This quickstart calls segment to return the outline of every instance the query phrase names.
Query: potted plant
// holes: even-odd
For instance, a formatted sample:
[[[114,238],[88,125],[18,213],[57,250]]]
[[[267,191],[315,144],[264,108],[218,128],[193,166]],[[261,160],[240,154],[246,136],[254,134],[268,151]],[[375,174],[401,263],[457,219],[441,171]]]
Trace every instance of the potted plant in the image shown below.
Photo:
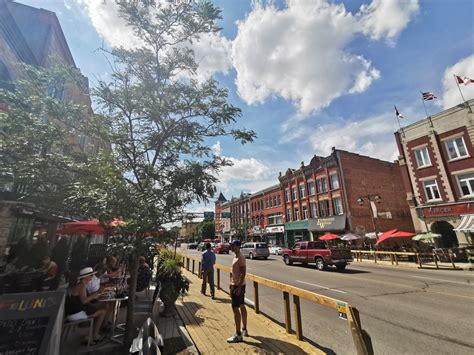
[[[176,312],[175,303],[178,297],[189,290],[189,281],[182,275],[181,268],[181,257],[178,255],[174,256],[170,253],[164,252],[161,256],[164,259],[158,269],[158,279],[160,283],[160,291],[159,296],[164,305],[164,309],[161,315],[165,317],[173,316]]]

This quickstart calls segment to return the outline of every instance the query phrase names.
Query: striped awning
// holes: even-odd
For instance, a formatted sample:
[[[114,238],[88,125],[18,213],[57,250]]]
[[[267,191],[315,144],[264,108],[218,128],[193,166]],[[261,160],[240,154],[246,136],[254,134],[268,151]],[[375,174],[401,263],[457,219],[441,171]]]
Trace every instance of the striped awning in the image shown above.
[[[454,227],[454,231],[469,232],[474,232],[474,215],[472,214],[468,215],[463,215],[460,223],[455,229]]]

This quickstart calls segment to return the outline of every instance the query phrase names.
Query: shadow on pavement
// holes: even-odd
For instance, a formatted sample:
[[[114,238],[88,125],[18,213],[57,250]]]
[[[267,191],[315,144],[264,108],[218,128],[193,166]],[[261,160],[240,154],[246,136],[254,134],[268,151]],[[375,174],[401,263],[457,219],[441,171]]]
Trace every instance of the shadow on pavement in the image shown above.
[[[280,349],[284,348],[288,349],[288,354],[308,354],[304,350],[297,346],[293,344],[281,340],[275,339],[259,336],[248,336],[260,342],[259,343],[249,342],[243,341],[252,346],[257,347],[265,351],[268,351],[268,345],[263,344],[273,344],[276,348]],[[315,345],[316,347],[327,354],[336,354],[332,350]]]
[[[188,319],[188,317],[181,317],[185,325],[193,324],[193,319],[195,323],[199,324],[203,323],[205,319],[201,317],[196,314],[197,310],[201,309],[202,307],[203,306],[195,302],[182,301],[182,304],[176,304],[176,309],[180,315],[188,313],[184,311],[186,310],[190,311],[191,310],[195,311],[192,315],[192,319]]]
[[[303,336],[305,342],[306,342],[317,348],[327,354],[331,355],[335,355],[336,353],[331,349],[323,346],[310,339]],[[269,319],[283,328],[285,328],[285,324],[282,322],[264,312],[263,313],[260,309],[260,314],[264,315],[265,317]],[[266,339],[266,338],[255,336],[257,337],[253,337],[250,333],[250,337],[255,339],[260,340],[259,338]]]

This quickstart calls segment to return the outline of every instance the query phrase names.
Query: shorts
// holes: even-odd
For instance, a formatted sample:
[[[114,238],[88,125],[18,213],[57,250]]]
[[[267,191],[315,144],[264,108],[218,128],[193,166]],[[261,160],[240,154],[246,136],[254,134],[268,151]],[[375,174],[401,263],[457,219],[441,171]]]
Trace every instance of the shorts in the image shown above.
[[[245,304],[245,286],[244,284],[241,288],[241,291],[239,295],[234,294],[234,293],[232,290],[231,293],[232,308],[239,308],[240,306]]]
[[[87,303],[83,305],[83,309],[88,316],[93,314],[96,313],[99,308],[95,305],[93,304]]]

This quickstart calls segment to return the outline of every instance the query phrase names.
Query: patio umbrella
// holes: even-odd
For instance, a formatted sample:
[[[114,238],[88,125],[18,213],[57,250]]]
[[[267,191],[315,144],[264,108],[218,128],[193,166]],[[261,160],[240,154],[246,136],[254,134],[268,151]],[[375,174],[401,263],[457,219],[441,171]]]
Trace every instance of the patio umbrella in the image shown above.
[[[377,239],[377,235],[376,237],[375,232],[370,232],[372,233],[366,233],[365,236],[366,238],[373,239]],[[383,233],[378,233],[378,237],[380,237],[382,234]]]
[[[211,239],[204,239],[203,242],[213,242],[213,240]]]
[[[394,231],[385,232],[378,240],[376,244],[377,245],[386,240],[392,238],[404,238],[411,237],[415,236],[415,233],[400,231],[396,230],[393,232]],[[391,232],[393,233],[388,233]]]
[[[357,240],[361,238],[360,236],[350,233],[346,234],[341,237],[341,240],[348,241]]]
[[[61,229],[56,232],[60,234],[73,235],[105,235],[105,229],[103,225],[98,222],[100,221],[94,220],[89,220],[85,221],[77,221],[73,222],[65,223]],[[107,224],[109,228],[114,228],[120,225],[126,223],[120,220],[115,219]]]
[[[335,234],[328,233],[318,239],[321,240],[329,240],[340,239],[340,236]]]
[[[437,238],[441,237],[441,235],[436,233],[428,232],[429,233],[425,233],[419,234],[413,237],[412,239],[416,241],[424,240],[428,240]]]

